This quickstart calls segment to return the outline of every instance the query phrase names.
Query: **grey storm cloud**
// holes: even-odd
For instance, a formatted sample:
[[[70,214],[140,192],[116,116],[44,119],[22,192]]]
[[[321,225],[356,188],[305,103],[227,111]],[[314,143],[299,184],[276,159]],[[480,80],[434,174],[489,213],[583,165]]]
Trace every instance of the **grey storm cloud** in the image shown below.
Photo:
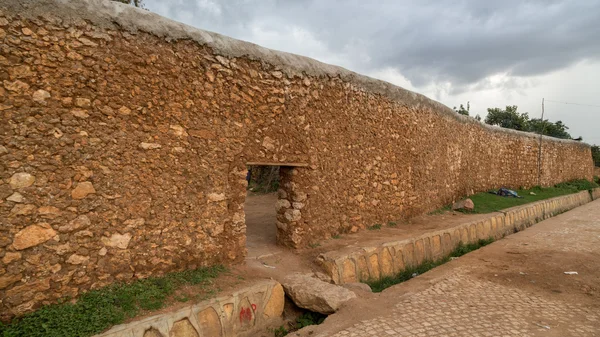
[[[351,70],[367,73],[388,68],[395,69],[417,87],[439,83],[450,83],[455,93],[466,90],[493,74],[504,73],[513,76],[535,76],[561,69],[585,60],[600,60],[600,0],[541,1],[489,1],[475,0],[453,1],[388,1],[280,0],[212,0],[146,0],[146,6],[152,11],[200,28],[261,44],[267,47],[310,56],[326,62],[337,61]],[[298,35],[307,35],[311,43],[302,38],[298,44]]]

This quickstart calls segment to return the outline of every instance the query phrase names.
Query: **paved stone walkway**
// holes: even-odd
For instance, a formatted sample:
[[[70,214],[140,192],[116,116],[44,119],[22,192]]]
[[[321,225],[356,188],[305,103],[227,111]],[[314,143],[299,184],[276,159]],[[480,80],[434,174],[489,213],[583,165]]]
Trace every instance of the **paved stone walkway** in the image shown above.
[[[533,296],[517,289],[499,286],[491,282],[484,282],[470,278],[462,272],[398,303],[387,316],[358,323],[351,327],[332,336],[338,337],[389,336],[471,336],[475,337],[508,336],[536,336],[535,332],[545,333],[549,330],[543,326],[562,324],[567,325],[575,318],[585,318],[587,324],[571,327],[572,336],[598,336],[600,329],[600,311],[593,312],[579,305],[547,300],[539,296]]]
[[[312,331],[305,331],[312,336],[356,337],[371,336],[486,336],[570,336],[587,337],[600,336],[600,293],[598,289],[600,274],[600,200],[540,223],[522,232],[515,234],[403,284],[392,287],[375,297],[354,303]],[[564,275],[563,270],[572,268],[579,270],[581,275],[574,276]],[[303,329],[299,335],[306,335]],[[503,275],[494,274],[506,271]]]

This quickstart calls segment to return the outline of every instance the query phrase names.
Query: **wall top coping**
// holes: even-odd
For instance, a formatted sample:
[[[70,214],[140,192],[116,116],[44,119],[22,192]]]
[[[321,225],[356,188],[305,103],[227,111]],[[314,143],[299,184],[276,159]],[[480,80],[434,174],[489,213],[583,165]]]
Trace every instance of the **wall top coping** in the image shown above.
[[[448,107],[421,94],[399,87],[387,82],[356,73],[338,66],[328,64],[303,56],[274,50],[212,32],[203,30],[166,18],[155,13],[117,2],[105,0],[3,0],[2,8],[11,14],[17,14],[23,18],[34,19],[41,17],[62,19],[62,25],[77,25],[86,20],[101,28],[121,29],[134,34],[141,31],[152,34],[170,41],[183,40],[192,40],[213,49],[214,53],[229,57],[243,57],[269,64],[291,77],[308,75],[310,76],[340,78],[355,85],[365,91],[385,96],[400,104],[410,108],[430,110],[445,117],[451,117],[460,122],[476,124],[491,131],[538,139],[540,135],[483,124],[470,117],[460,115]],[[591,147],[586,143],[544,136],[544,140],[548,141],[578,144],[584,147]]]

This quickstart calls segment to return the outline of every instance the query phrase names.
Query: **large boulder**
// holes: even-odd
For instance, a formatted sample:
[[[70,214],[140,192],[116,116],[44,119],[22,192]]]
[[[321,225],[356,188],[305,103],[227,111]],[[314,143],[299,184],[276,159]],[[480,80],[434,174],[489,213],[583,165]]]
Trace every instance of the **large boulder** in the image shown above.
[[[343,304],[349,300],[356,298],[356,295],[351,291],[342,287],[325,282],[305,274],[294,274],[285,278],[282,284],[286,293],[298,307],[328,315],[333,313],[340,309]]]
[[[452,210],[464,210],[471,211],[473,210],[475,206],[472,200],[468,198],[464,200],[462,200],[457,202],[452,205]]]

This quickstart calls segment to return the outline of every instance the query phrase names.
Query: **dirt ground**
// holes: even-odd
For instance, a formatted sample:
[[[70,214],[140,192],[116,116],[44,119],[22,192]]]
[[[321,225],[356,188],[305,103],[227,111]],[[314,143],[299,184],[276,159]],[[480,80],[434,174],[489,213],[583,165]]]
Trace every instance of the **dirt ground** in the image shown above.
[[[239,273],[275,279],[279,280],[292,272],[303,272],[320,271],[319,267],[314,264],[316,257],[322,252],[350,250],[356,247],[373,246],[392,240],[399,240],[416,236],[426,232],[450,227],[489,216],[478,214],[465,214],[457,212],[449,212],[433,215],[426,215],[405,221],[397,221],[395,227],[389,227],[383,223],[381,230],[365,230],[352,234],[346,234],[320,242],[312,248],[301,249],[296,251],[276,245],[275,226],[276,218],[275,204],[277,200],[276,192],[268,194],[248,194],[245,206],[247,230],[247,246],[248,252],[245,265],[233,268]]]
[[[525,336],[600,336],[600,200],[598,200],[537,224],[432,270],[409,281],[389,288],[378,294],[364,293],[337,313],[330,316],[322,325],[305,328],[292,336]],[[566,275],[573,270],[578,275]]]

